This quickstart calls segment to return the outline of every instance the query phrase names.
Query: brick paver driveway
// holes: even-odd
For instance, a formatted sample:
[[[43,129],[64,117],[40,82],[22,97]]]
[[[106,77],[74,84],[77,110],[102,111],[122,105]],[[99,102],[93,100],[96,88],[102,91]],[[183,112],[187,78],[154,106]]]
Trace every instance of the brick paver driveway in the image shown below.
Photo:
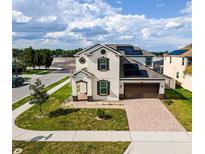
[[[131,100],[124,100],[125,108],[127,113],[129,124],[130,130],[133,131],[185,131],[185,130],[181,125],[175,118],[162,103],[159,99],[133,99]]]

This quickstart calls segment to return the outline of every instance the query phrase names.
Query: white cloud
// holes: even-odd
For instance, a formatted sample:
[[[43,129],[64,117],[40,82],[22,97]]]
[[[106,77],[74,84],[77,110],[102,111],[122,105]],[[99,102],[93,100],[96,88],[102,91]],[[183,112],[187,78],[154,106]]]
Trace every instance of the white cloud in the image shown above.
[[[117,2],[117,4],[121,4],[122,2],[123,1],[119,0]]]
[[[181,26],[181,24],[174,21],[171,21],[167,23],[166,26],[168,28],[176,28]]]
[[[13,20],[17,22],[26,23],[30,21],[31,19],[32,21],[32,17],[26,16],[20,11],[13,10],[12,12]]]
[[[188,1],[186,4],[185,8],[180,11],[182,14],[191,14],[192,12],[192,1]]]
[[[43,37],[41,32],[39,38],[32,33],[32,38],[38,38],[31,41],[36,42],[32,45],[46,47],[46,46],[38,40],[47,40],[44,42],[50,42],[55,39],[55,43],[51,46],[61,47],[60,46],[69,48],[74,47],[84,47],[96,43],[125,43],[136,44],[150,48],[161,48],[162,44],[156,43],[159,41],[168,47],[176,47],[186,42],[190,44],[191,26],[191,17],[188,11],[180,11],[184,12],[181,16],[172,18],[160,18],[162,19],[149,18],[142,14],[124,14],[121,12],[122,8],[115,8],[110,5],[104,0],[86,0],[82,1],[76,0],[55,0],[51,1],[49,0],[41,1],[43,0],[30,1],[14,0],[15,5],[13,6],[15,16],[14,20],[17,22],[17,18],[22,22],[32,22],[32,25],[30,29],[26,28],[28,33],[33,29],[42,30],[42,26],[45,29]],[[22,37],[20,37],[21,41],[15,40],[13,41],[14,45],[19,45],[20,42],[23,46],[33,42],[23,39],[27,42],[24,45]],[[17,28],[13,28],[14,33],[21,28],[29,27],[28,24],[23,24],[26,26],[21,26]],[[190,4],[187,4],[184,10],[188,10]],[[58,24],[65,24],[59,28]],[[17,11],[18,13],[15,12],[16,10],[20,10],[24,12]],[[18,32],[15,37],[18,37]],[[13,26],[17,26],[14,23]]]
[[[126,35],[128,36],[121,36],[117,39],[122,40],[128,40],[133,38],[133,36],[132,36]]]
[[[56,20],[58,18],[55,16],[43,16],[38,19],[37,20],[37,21],[42,22],[51,22]]]
[[[149,29],[147,28],[145,28],[141,30],[141,32],[143,39],[147,40],[150,36],[151,33]]]

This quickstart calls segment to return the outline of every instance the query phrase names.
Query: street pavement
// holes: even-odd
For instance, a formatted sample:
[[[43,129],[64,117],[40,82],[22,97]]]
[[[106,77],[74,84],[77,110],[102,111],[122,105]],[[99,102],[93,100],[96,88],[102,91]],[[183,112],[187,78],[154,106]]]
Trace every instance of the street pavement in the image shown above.
[[[12,103],[14,103],[20,99],[29,95],[30,93],[29,87],[31,83],[33,83],[37,80],[35,79],[40,79],[45,86],[47,86],[69,75],[69,73],[63,73],[55,72],[53,73],[52,73],[44,75],[33,75],[31,78],[31,79],[24,83],[24,85],[19,87],[13,88],[12,89]]]
[[[12,88],[12,103],[14,103],[20,99],[29,95],[30,93],[29,86],[30,84],[35,82],[37,80],[35,79],[40,79],[45,86],[47,86],[59,80],[64,78],[65,77],[70,75],[75,69],[75,59],[73,58],[57,58],[59,57],[55,58],[54,59],[52,63],[51,67],[57,68],[61,68],[61,70],[57,70],[52,72],[52,73],[44,75],[35,75],[31,76],[31,79],[24,83],[24,85],[20,87]]]

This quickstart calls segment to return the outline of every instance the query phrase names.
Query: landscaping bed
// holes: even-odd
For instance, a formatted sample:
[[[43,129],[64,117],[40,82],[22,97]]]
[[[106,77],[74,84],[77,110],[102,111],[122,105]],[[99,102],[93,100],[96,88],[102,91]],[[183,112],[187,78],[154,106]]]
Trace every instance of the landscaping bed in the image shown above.
[[[39,118],[37,115],[39,114],[39,106],[35,105],[28,110],[21,114],[16,120],[16,125],[22,128],[32,130],[129,130],[127,118],[126,113],[124,109],[103,109],[107,118],[100,120],[96,118],[96,109],[87,109],[83,108],[81,109],[69,108],[65,109],[61,108],[61,104],[68,99],[71,94],[71,85],[66,85],[51,95],[49,99],[46,103],[42,105],[43,113],[43,117]]]
[[[176,118],[184,127],[187,131],[192,131],[192,93],[189,91],[182,88],[178,88],[175,90],[171,89],[167,89],[165,90],[165,94],[166,98],[164,102],[165,105],[169,110]]]
[[[28,96],[24,98],[22,98],[22,99],[18,101],[13,104],[12,105],[12,110],[14,110],[24,104],[30,101],[31,97],[32,96]],[[47,91],[53,88],[61,83],[62,83],[68,79],[70,78],[68,77],[66,77],[62,79],[44,88],[45,91]]]
[[[123,153],[127,148],[130,143],[128,142],[33,142],[17,141],[13,141],[12,146],[12,150],[13,152],[16,148],[20,148],[24,151],[21,153],[26,154],[66,154],[70,153],[75,154],[97,154],[95,153],[104,154],[123,154]]]

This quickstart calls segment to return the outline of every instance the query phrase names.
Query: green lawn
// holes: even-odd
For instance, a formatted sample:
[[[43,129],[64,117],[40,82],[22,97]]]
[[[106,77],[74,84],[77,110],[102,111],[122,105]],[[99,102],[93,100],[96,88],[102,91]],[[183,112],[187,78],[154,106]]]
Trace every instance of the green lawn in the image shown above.
[[[34,75],[32,74],[41,75],[48,74],[52,71],[48,69],[49,70],[43,69],[28,69],[24,71],[23,74],[28,75]]]
[[[127,118],[125,110],[121,109],[104,109],[105,112],[108,117],[106,120],[99,120],[95,119],[96,115],[96,109],[77,109],[71,108],[67,109],[63,109],[60,107],[61,103],[65,101],[70,96],[71,92],[71,87],[70,85],[66,85],[56,92],[51,95],[47,103],[46,103],[42,106],[44,114],[43,118],[38,118],[39,110],[39,106],[36,105],[31,108],[20,115],[16,120],[16,124],[20,127],[25,129],[36,130],[129,130]]]
[[[31,97],[29,96],[26,97],[18,101],[13,104],[12,105],[12,110],[14,110],[24,104],[28,102],[29,100],[30,102]],[[61,83],[68,79],[70,77],[66,77],[62,79],[46,87],[45,88],[46,92],[47,91],[51,89]]]
[[[165,90],[165,94],[166,98],[164,105],[165,103],[165,105],[169,110],[178,120],[184,127],[187,131],[192,131],[192,93],[189,91],[182,88],[177,88],[176,90],[168,89]]]
[[[127,148],[130,143],[131,142],[33,142],[17,141],[13,141],[12,146],[12,150],[13,152],[16,148],[20,148],[23,149],[23,150],[22,154],[98,154],[123,154],[123,153]]]

